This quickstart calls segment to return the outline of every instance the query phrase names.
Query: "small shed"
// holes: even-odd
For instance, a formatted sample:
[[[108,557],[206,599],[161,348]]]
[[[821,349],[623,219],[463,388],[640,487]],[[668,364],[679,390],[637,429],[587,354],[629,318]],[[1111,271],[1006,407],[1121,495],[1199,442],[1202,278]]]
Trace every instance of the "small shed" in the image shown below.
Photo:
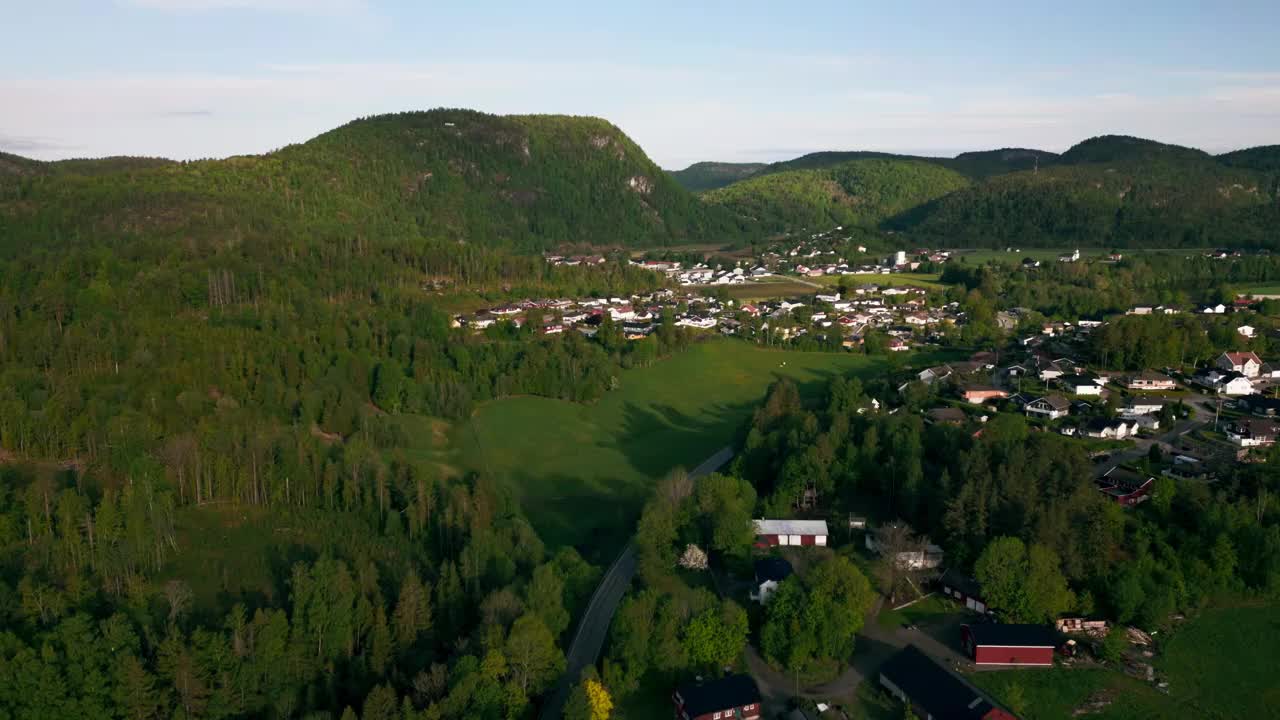
[[[820,520],[780,520],[760,519],[754,521],[757,544],[764,546],[826,546],[829,534],[826,521]]]
[[[969,656],[978,666],[1053,666],[1054,654],[1059,643],[1058,636],[1054,629],[1046,625],[1030,624],[1007,624],[986,623],[961,626],[962,645]]]

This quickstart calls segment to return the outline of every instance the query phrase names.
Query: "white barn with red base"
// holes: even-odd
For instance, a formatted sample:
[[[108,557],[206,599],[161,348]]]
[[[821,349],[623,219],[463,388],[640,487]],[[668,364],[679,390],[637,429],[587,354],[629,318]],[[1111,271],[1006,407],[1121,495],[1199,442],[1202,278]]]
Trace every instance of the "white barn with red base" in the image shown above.
[[[764,546],[826,546],[828,535],[827,522],[820,520],[773,520],[762,519],[754,521],[757,544]]]

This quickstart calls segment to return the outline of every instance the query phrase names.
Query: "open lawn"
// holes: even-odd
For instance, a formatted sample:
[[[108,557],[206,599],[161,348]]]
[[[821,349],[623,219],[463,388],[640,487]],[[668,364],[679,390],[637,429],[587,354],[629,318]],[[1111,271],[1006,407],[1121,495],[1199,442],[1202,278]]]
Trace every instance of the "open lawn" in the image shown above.
[[[879,613],[877,620],[881,626],[892,629],[914,624],[916,625],[946,616],[963,612],[962,608],[955,603],[934,593],[909,606],[894,610],[886,608]]]
[[[776,378],[791,377],[810,398],[821,391],[829,377],[839,374],[869,374],[883,367],[884,360],[843,353],[808,353],[762,349],[734,340],[710,340],[647,368],[627,371],[620,376],[620,388],[590,406],[530,396],[494,401],[480,408],[470,421],[457,423],[452,433],[453,461],[459,468],[485,472],[510,488],[544,540],[551,545],[571,544],[598,560],[607,557],[633,533],[636,515],[654,482],[675,466],[694,467],[720,448],[729,445]]]
[[[1239,293],[1247,295],[1260,296],[1273,296],[1280,297],[1280,283],[1260,283],[1258,284],[1246,284],[1232,287]]]
[[[1157,675],[1169,681],[1168,696],[1145,683],[1108,669],[1096,668],[978,672],[968,676],[971,681],[1007,703],[1017,686],[1026,701],[1026,720],[1067,720],[1076,716],[1075,711],[1094,703],[1097,710],[1082,717],[1112,720],[1159,718],[1221,718],[1274,717],[1280,704],[1280,687],[1273,674],[1280,661],[1280,607],[1256,606],[1210,609],[1172,633],[1156,659]]]
[[[703,285],[683,286],[688,290],[692,290],[709,295],[717,294],[722,287],[730,298],[749,302],[770,299],[810,296],[821,290],[816,285],[781,276],[773,277],[736,285]]]

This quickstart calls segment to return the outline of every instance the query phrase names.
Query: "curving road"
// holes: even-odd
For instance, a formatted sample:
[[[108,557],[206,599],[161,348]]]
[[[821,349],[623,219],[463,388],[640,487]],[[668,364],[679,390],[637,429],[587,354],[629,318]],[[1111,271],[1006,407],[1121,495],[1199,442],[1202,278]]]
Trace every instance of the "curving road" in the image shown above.
[[[611,621],[636,572],[637,563],[634,545],[629,542],[605,574],[593,595],[578,625],[572,642],[566,655],[566,669],[553,692],[549,695],[540,715],[541,720],[559,720],[570,690],[585,668],[596,663],[604,644]],[[733,447],[725,447],[708,458],[690,473],[690,477],[697,478],[718,470],[733,457]]]

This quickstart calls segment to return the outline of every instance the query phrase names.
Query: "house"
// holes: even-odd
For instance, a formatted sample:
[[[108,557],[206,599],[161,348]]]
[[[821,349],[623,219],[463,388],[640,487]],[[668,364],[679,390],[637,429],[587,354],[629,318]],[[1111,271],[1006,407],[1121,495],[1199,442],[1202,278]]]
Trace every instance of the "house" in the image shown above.
[[[949,377],[953,374],[953,369],[947,365],[938,365],[940,366],[931,367],[921,371],[917,375],[918,379],[923,383],[927,385],[931,384],[935,381],[943,380]]]
[[[1070,403],[1064,396],[1054,394],[1032,400],[1026,403],[1023,408],[1027,416],[1038,416],[1053,420],[1063,417],[1069,414]]]
[[[943,594],[954,599],[970,610],[987,615],[990,611],[982,595],[981,588],[977,580],[960,572],[953,568],[949,568],[938,581]]]
[[[926,542],[923,550],[905,550],[898,553],[897,564],[902,567],[914,570],[929,569],[940,567],[944,558],[944,552],[942,548],[931,543]],[[867,549],[877,554],[881,554],[881,548],[875,533],[870,532],[865,535],[864,543]]]
[[[1270,398],[1260,394],[1251,394],[1240,399],[1239,404],[1242,408],[1255,415],[1262,416],[1275,416],[1280,415],[1280,399],[1276,398]]]
[[[1045,382],[1062,377],[1068,374],[1072,374],[1076,372],[1076,368],[1075,363],[1067,359],[1058,359],[1042,365],[1039,370],[1039,376],[1040,380]]]
[[[1254,352],[1225,352],[1215,360],[1215,366],[1225,371],[1240,373],[1246,377],[1251,378],[1259,376],[1263,363]]]
[[[761,519],[754,521],[757,545],[766,546],[827,546],[828,531],[826,522],[822,520],[773,520]]]
[[[1166,375],[1152,371],[1144,371],[1130,377],[1126,385],[1128,389],[1143,391],[1166,391],[1176,389],[1176,382]]]
[[[763,605],[767,603],[769,597],[777,588],[781,582],[792,575],[794,571],[790,563],[784,558],[773,556],[755,560],[754,569],[756,588],[750,595],[751,599],[756,601]]]
[[[940,407],[931,409],[926,413],[926,417],[931,421],[937,424],[951,425],[956,426],[963,425],[968,419],[966,414],[961,409],[954,407]]]
[[[1035,666],[1052,667],[1054,663],[1054,654],[1058,644],[1058,636],[1054,629],[1046,625],[1032,624],[1008,624],[985,623],[961,625],[961,643],[966,653],[978,666]]]
[[[1253,394],[1255,390],[1251,381],[1248,377],[1241,373],[1235,372],[1228,372],[1220,377],[1216,385],[1217,393],[1232,396],[1240,396]]]
[[[1236,332],[1240,335],[1247,338],[1254,338],[1257,329],[1252,326],[1248,325],[1242,325],[1236,328]]]
[[[1121,440],[1136,433],[1139,427],[1137,422],[1123,419],[1115,420],[1108,420],[1104,418],[1095,418],[1088,423],[1085,430],[1087,437]]]
[[[1018,720],[1012,713],[998,706],[980,691],[929,657],[914,645],[909,645],[883,664],[878,681],[887,691],[909,705],[915,717],[937,720]]]
[[[737,720],[751,720],[761,717],[761,696],[754,680],[748,675],[738,674],[702,683],[685,685],[676,689],[672,696],[676,717],[682,720],[718,720],[730,718]]]
[[[1213,305],[1209,305],[1202,308],[1200,312],[1203,314],[1224,314],[1226,311],[1226,306],[1220,303]]]
[[[1128,418],[1135,418],[1143,416],[1156,415],[1162,411],[1166,403],[1163,399],[1147,399],[1136,397],[1131,399],[1125,407],[1120,410],[1120,416]]]
[[[1264,446],[1271,445],[1275,443],[1277,433],[1280,429],[1280,423],[1273,419],[1266,418],[1247,417],[1238,419],[1230,424],[1225,431],[1227,438],[1233,443],[1243,448]]]
[[[962,395],[963,399],[967,402],[975,404],[980,404],[991,400],[1004,399],[1010,396],[1008,392],[1000,389],[988,386],[969,386],[963,390]]]
[[[1103,383],[1094,375],[1087,373],[1060,377],[1058,382],[1068,393],[1086,396],[1101,396]]]
[[[899,338],[894,338],[888,341],[887,348],[888,350],[894,352],[903,352],[909,350],[910,348],[906,342]]]
[[[1126,506],[1132,506],[1144,501],[1149,497],[1154,483],[1154,478],[1117,466],[1107,471],[1096,483],[1100,491],[1119,504]]]

